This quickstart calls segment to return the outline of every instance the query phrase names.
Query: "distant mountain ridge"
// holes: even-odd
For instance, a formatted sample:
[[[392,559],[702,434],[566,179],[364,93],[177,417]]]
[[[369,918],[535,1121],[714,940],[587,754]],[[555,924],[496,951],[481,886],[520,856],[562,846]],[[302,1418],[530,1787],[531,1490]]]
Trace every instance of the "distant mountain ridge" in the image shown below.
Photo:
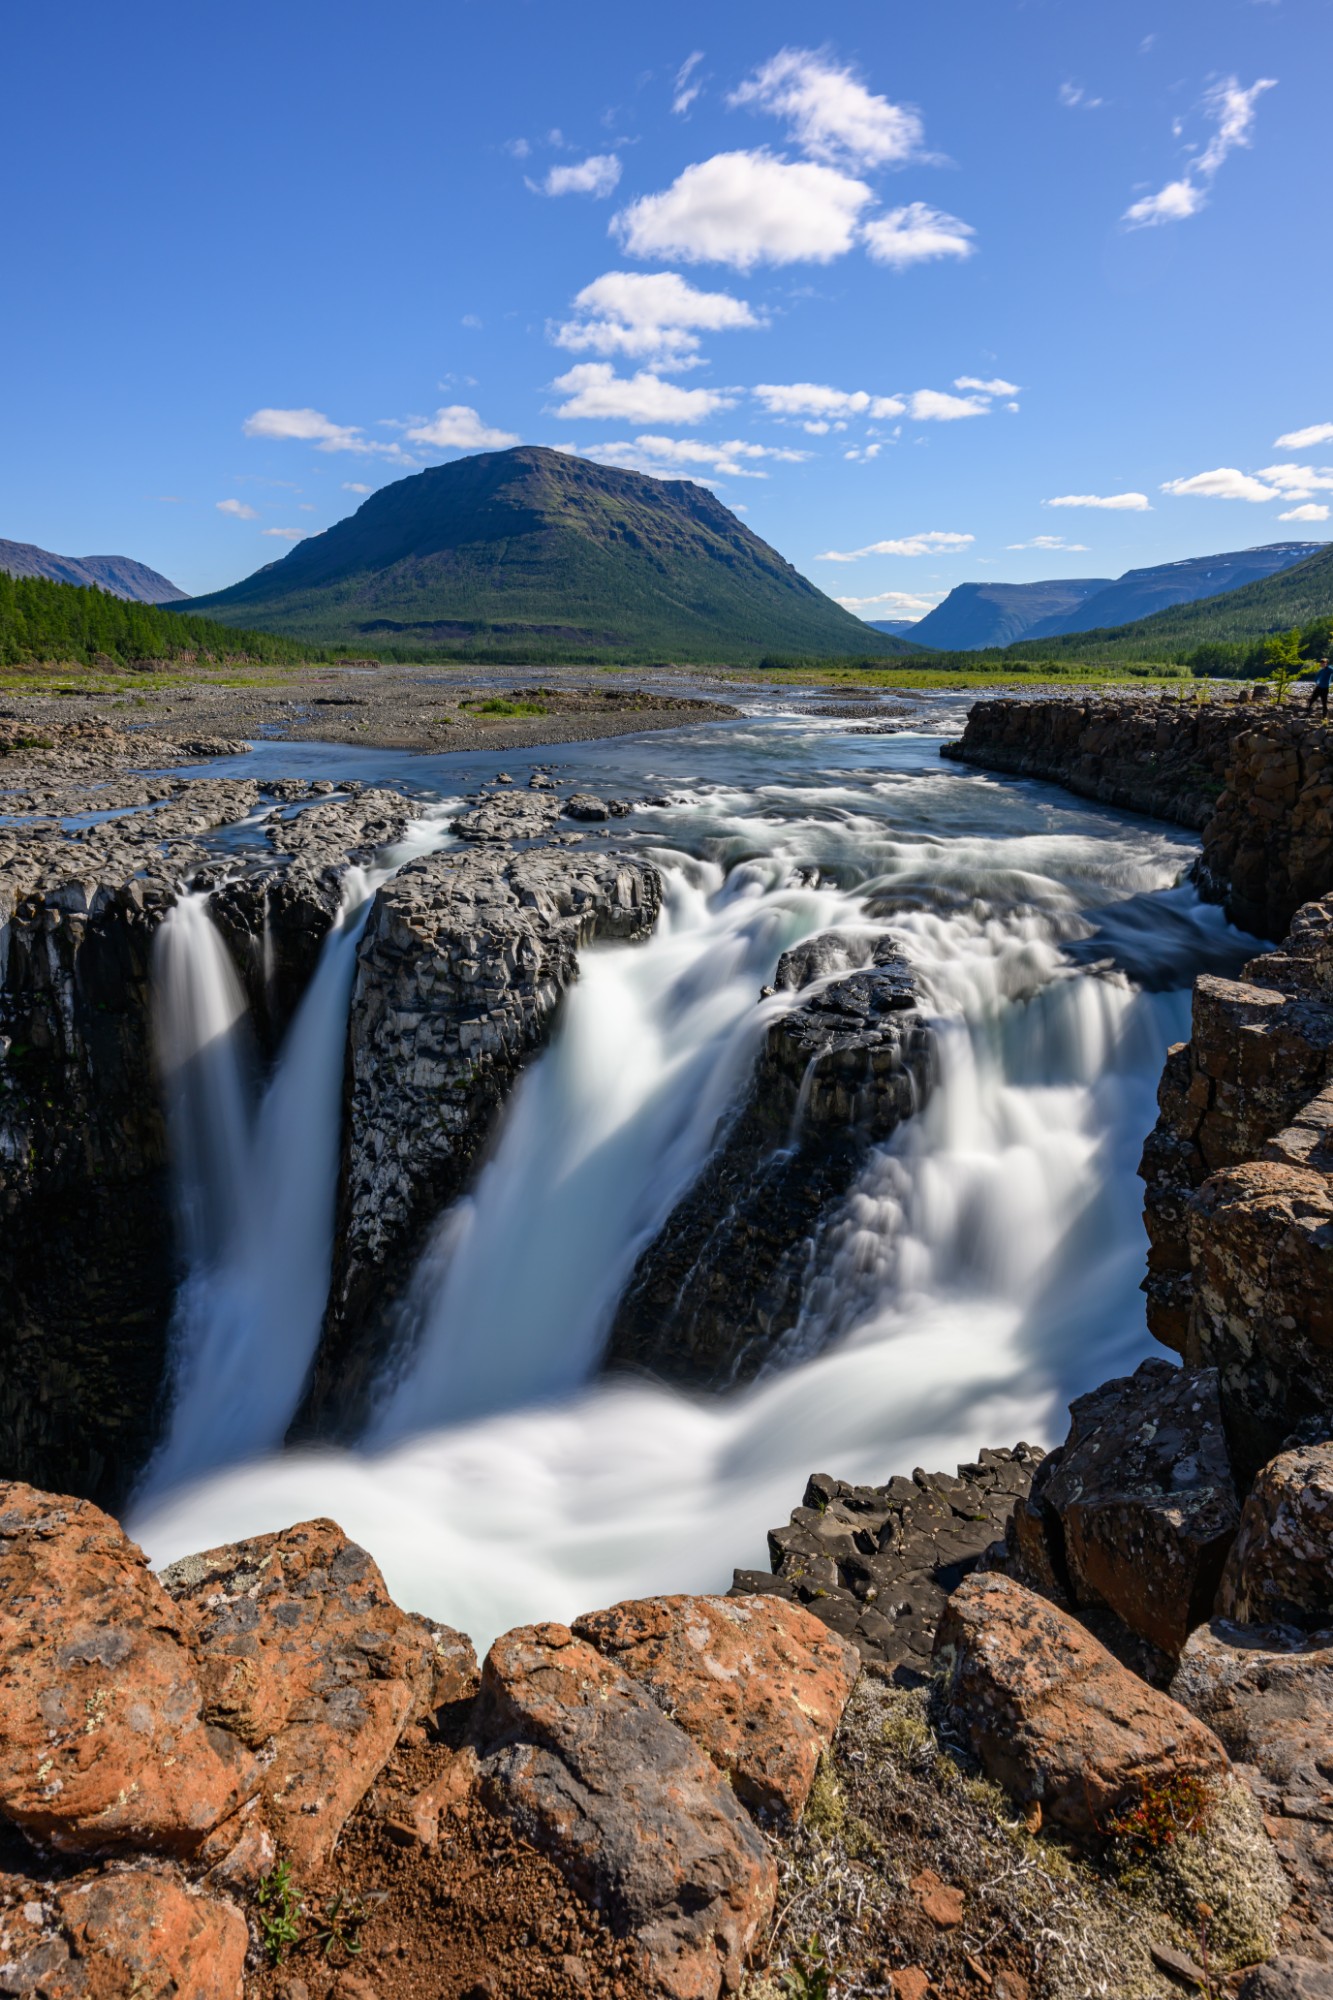
[[[1117,579],[1050,580],[1018,585],[985,582],[961,584],[911,631],[914,643],[946,650],[975,650],[1125,626],[1176,606],[1226,594],[1299,565],[1328,545],[1317,542],[1291,541],[1131,570]]]
[[[95,587],[126,600],[150,604],[184,602],[188,595],[159,573],[130,557],[114,556],[63,557],[33,545],[0,539],[0,569],[15,577],[38,577],[85,587]]]
[[[846,612],[741,522],[711,491],[687,481],[661,480],[541,447],[526,446],[459,459],[382,487],[350,516],[232,588],[190,602],[190,610],[326,645],[356,645],[370,650],[515,659],[628,657],[700,661],[759,658],[767,654],[891,654],[911,649]]]
[[[1113,580],[1106,578],[1044,580],[1026,584],[987,582],[960,584],[913,628],[912,639],[917,645],[948,650],[974,650],[990,647],[1001,647],[1025,636],[1035,623],[1069,615],[1090,598],[1104,591]]]

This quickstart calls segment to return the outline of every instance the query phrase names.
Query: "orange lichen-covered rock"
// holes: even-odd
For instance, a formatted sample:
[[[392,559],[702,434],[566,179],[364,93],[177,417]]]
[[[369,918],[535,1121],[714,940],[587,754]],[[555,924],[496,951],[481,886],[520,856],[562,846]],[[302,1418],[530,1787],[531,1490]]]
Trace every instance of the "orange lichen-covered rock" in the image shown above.
[[[655,1701],[729,1777],[737,1795],[753,1808],[794,1820],[806,1804],[821,1754],[828,1748],[861,1668],[857,1648],[799,1606],[773,1597],[674,1596],[627,1602],[577,1619],[572,1630],[643,1685]]]
[[[1041,1801],[1045,1823],[1077,1839],[1095,1838],[1147,1793],[1186,1782],[1208,1784],[1224,1776],[1228,1759],[1217,1737],[1183,1708],[1127,1670],[1077,1621],[1006,1576],[984,1574],[971,1576],[949,1600],[937,1635],[937,1653],[949,1661],[948,1703],[953,1720],[992,1778],[1020,1802]]]
[[[143,2000],[146,1995],[176,1995],[187,2000],[240,2000],[249,1933],[243,1917],[232,1904],[189,1887],[172,1867],[158,1866],[120,1869],[32,1895],[0,1912],[0,1955],[4,1961],[4,1991],[49,2000]]]
[[[1245,1504],[1239,1531],[1222,1578],[1217,1607],[1222,1616],[1244,1624],[1289,1623],[1308,1630],[1333,1628],[1333,1443],[1295,1447],[1278,1455],[1259,1472]]]
[[[667,2000],[710,2000],[736,1989],[748,1954],[773,1906],[777,1874],[763,1840],[726,1780],[690,1738],[662,1713],[645,1688],[561,1625],[519,1628],[496,1641],[484,1665],[473,1736],[481,1763],[481,1796],[490,1810],[508,1817],[528,1840],[553,1859],[577,1893],[603,1911],[633,1953],[635,1991]]]
[[[196,1626],[199,1667],[209,1716],[252,1745],[265,1748],[262,1790],[277,1842],[298,1869],[311,1870],[326,1860],[346,1820],[386,1762],[406,1722],[454,1698],[476,1680],[471,1644],[461,1635],[404,1612],[394,1603],[372,1558],[331,1521],[319,1519],[184,1559],[163,1572],[162,1582]]]
[[[252,1792],[259,1778],[256,1763],[234,1736],[208,1727],[191,1647],[192,1628],[150,1572],[143,1554],[113,1519],[85,1500],[53,1496],[13,1481],[0,1485],[0,1810],[26,1833],[65,1852],[96,1853],[133,1849],[188,1854]]]

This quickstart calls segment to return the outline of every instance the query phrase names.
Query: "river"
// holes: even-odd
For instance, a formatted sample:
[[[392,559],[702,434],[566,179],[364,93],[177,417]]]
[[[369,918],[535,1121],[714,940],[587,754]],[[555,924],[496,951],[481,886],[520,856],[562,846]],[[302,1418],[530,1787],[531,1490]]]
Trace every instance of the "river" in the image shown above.
[[[470,1631],[480,1645],[513,1623],[579,1613],[629,1595],[726,1588],[733,1567],[763,1567],[765,1529],[785,1519],[813,1470],[876,1483],[918,1465],[948,1469],[986,1445],[1057,1440],[1068,1399],[1151,1353],[1140,1289],[1145,1250],[1136,1167],[1167,1046],[1188,1034],[1189,984],[1199,969],[1231,969],[1256,948],[1182,882],[1196,845],[1181,831],[1088,805],[1051,787],[989,777],[938,758],[952,715],[937,707],[897,734],[864,734],[850,721],[772,711],[732,723],[553,749],[543,761],[588,789],[645,802],[611,830],[656,860],[666,885],[662,919],[647,942],[588,949],[549,1048],[524,1072],[477,1184],[439,1223],[408,1284],[399,1349],[356,1449],[280,1449],[316,1348],[331,1256],[343,1027],[365,897],[405,857],[448,842],[449,804],[505,761],[266,742],[216,775],[353,777],[412,791],[421,812],[404,845],[346,888],[343,913],[271,1077],[255,1078],[241,996],[199,903],[186,900],[165,927],[156,1000],[191,1271],[177,1304],[175,1408],[129,1523],[155,1561],[325,1514],[374,1553],[398,1601]],[[785,948],[826,931],[891,933],[911,960],[938,1038],[939,1080],[922,1113],[876,1150],[813,1246],[799,1323],[765,1376],[741,1391],[704,1398],[597,1372],[614,1307],[636,1259],[701,1168],[771,1018],[792,996],[759,997]],[[509,756],[520,781],[539,753]]]

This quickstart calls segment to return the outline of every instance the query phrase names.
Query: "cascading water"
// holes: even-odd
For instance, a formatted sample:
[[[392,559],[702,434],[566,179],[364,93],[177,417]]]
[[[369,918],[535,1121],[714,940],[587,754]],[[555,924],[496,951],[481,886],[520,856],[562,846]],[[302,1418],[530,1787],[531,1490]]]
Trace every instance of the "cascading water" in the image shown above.
[[[825,778],[817,758],[828,737],[807,736],[783,781],[767,739],[762,787],[697,789],[651,829],[673,843],[666,920],[647,944],[588,952],[552,1047],[519,1084],[492,1158],[471,1196],[445,1219],[410,1288],[409,1335],[365,1449],[268,1457],[173,1494],[134,1523],[156,1560],[325,1511],[373,1550],[400,1600],[487,1637],[526,1617],[563,1617],[631,1593],[725,1587],[732,1565],[762,1561],[764,1528],[785,1517],[813,1469],[874,1481],[915,1464],[949,1465],[987,1443],[1051,1440],[1068,1397],[1149,1352],[1139,1285],[1144,1249],[1135,1169],[1167,1043],[1185,1031],[1192,966],[1236,960],[1243,944],[1176,879],[1189,850],[1182,838],[1035,791],[943,772],[909,745],[874,748],[899,766]],[[890,929],[911,956],[939,1029],[940,1079],[926,1110],[875,1153],[818,1243],[803,1309],[778,1366],[740,1394],[702,1400],[592,1375],[609,1314],[635,1256],[697,1169],[766,1019],[756,997],[782,950],[814,930]]]
[[[155,972],[155,1035],[177,1168],[178,1209],[187,1264],[169,1336],[173,1373],[168,1431],[140,1481],[140,1504],[212,1469],[278,1449],[297,1408],[316,1350],[330,1282],[347,1012],[358,947],[376,887],[413,855],[440,845],[441,828],[435,820],[414,823],[405,841],[374,871],[353,867],[344,874],[340,905],[267,1087],[255,1105],[255,1064],[244,995],[200,892],[181,898],[159,931]]]

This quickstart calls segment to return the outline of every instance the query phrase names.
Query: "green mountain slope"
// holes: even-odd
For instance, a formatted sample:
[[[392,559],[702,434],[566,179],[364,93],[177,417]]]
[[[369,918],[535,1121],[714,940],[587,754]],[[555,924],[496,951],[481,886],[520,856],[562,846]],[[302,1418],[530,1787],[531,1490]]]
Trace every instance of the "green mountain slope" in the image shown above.
[[[1203,644],[1243,645],[1279,631],[1306,626],[1333,614],[1333,542],[1294,566],[1230,592],[1168,608],[1125,626],[1064,635],[1046,640],[1021,641],[1011,650],[1029,658],[1110,658],[1170,660]]]
[[[469,457],[398,481],[372,496],[350,517],[228,590],[191,601],[190,610],[327,645],[353,646],[374,653],[527,660],[614,657],[714,661],[756,658],[766,653],[891,654],[911,648],[872,629],[834,603],[743,524],[710,491],[686,481],[662,481],[536,446]]]

